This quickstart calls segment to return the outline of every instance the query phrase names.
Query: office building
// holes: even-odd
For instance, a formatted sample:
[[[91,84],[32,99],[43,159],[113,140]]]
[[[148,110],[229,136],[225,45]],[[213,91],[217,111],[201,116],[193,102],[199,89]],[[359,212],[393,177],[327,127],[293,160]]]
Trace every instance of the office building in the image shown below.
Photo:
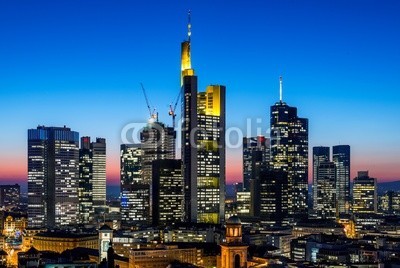
[[[143,182],[142,169],[142,163],[143,151],[140,144],[122,144],[120,154],[121,184],[121,212],[122,224],[127,225],[137,223],[147,223],[150,219],[150,208],[149,210],[150,202],[150,185]]]
[[[243,183],[245,191],[250,191],[250,181],[252,178],[252,168],[254,165],[254,163],[258,157],[255,156],[258,154],[262,155],[260,161],[263,163],[269,163],[270,159],[270,140],[263,136],[258,136],[256,137],[249,137],[251,138],[245,137],[243,139]]]
[[[214,223],[218,223],[224,220],[225,179],[225,86],[212,85],[207,87],[206,92],[202,92],[198,93],[198,129],[197,142],[198,146],[197,151],[197,218],[198,222]]]
[[[315,210],[317,218],[322,219],[336,219],[336,189],[335,185],[336,181],[336,170],[334,162],[321,162],[318,167],[316,182],[316,188],[317,196],[316,194]]]
[[[368,171],[359,171],[358,176],[354,179],[353,188],[353,203],[352,210],[354,214],[373,213],[377,213],[377,180],[368,176]]]
[[[173,223],[183,222],[184,210],[183,204],[184,200],[184,189],[181,165],[181,160],[167,159],[162,160],[157,160],[153,161],[152,170],[152,199],[152,217],[153,225],[165,225]]]
[[[78,193],[79,177],[79,133],[74,131],[66,127],[50,127],[40,126],[35,129],[28,129],[28,221],[30,227],[51,227],[63,225],[78,223],[79,205]]]
[[[90,137],[81,137],[81,146],[79,152],[79,204],[80,218],[82,223],[89,223],[94,219],[95,211],[105,207],[106,195],[106,144],[105,139],[97,138],[95,142],[91,142]]]
[[[288,190],[287,173],[283,171],[271,169],[264,165],[256,168],[255,173],[255,178],[251,182],[251,200],[250,215],[258,217],[263,221],[267,221],[277,223],[279,223],[288,216]]]
[[[313,207],[313,212],[315,213],[317,206],[317,184],[318,172],[318,168],[321,162],[322,163],[329,162],[330,160],[330,147],[319,146],[317,147],[313,147],[313,176],[312,187]]]
[[[13,209],[18,207],[20,203],[20,185],[16,184],[12,185],[0,185],[0,207],[2,207],[7,210]]]
[[[197,76],[195,76],[191,64],[190,40],[191,32],[189,23],[188,39],[181,44],[181,79],[182,101],[181,152],[183,167],[183,174],[185,186],[185,221],[192,222],[218,223],[224,220],[225,174],[225,87],[217,85],[208,86],[205,92],[197,92]]]
[[[400,192],[391,191],[387,191],[385,194],[380,197],[380,210],[386,214],[392,214],[399,215],[400,213]]]
[[[271,108],[271,160],[271,164],[272,168],[287,173],[288,179],[288,183],[287,187],[288,193],[288,209],[289,217],[298,219],[307,217],[308,215],[308,127],[308,119],[298,117],[297,112],[297,108],[289,106],[282,100],[282,77],[280,80],[280,101],[276,102]]]
[[[333,161],[336,167],[336,185],[337,211],[338,214],[348,214],[350,207],[350,166],[351,168],[350,161],[350,145],[338,145],[333,147]]]

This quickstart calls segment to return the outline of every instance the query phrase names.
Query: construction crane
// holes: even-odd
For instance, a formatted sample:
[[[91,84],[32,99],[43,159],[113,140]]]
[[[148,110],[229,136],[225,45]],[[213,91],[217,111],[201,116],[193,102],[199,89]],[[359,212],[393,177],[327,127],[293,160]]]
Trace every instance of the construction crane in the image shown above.
[[[171,102],[169,112],[169,116],[172,116],[172,125],[173,129],[175,129],[175,125],[176,111],[177,105],[179,101],[181,94],[181,90],[178,95],[174,105]]]
[[[145,89],[142,83],[140,83],[142,89],[146,102],[149,113],[150,118],[149,119],[150,122],[155,120],[158,121],[158,116],[156,112],[156,110],[154,107],[152,111],[152,109],[149,102]]]

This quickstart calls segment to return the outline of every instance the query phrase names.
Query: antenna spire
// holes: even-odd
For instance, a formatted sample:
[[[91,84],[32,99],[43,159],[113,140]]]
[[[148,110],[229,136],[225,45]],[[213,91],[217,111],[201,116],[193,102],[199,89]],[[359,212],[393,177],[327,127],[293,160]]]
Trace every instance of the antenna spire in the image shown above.
[[[281,75],[280,77],[280,102],[282,102],[283,87],[283,79]]]
[[[191,35],[191,12],[189,9],[188,14],[188,40],[190,43]]]

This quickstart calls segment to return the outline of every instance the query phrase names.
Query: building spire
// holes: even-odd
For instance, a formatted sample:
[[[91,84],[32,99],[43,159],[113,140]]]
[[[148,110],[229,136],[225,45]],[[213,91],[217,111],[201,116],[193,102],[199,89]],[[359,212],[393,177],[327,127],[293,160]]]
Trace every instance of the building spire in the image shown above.
[[[280,102],[282,102],[283,87],[283,79],[281,75],[280,77]]]
[[[188,14],[188,40],[190,43],[191,35],[191,12],[189,9]]]

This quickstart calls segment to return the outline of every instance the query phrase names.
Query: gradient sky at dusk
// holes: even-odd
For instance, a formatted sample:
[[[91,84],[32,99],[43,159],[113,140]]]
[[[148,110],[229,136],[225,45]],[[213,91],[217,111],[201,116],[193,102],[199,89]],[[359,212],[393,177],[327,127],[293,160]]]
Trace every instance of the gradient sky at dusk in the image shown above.
[[[208,84],[223,84],[227,86],[227,127],[239,127],[246,133],[246,121],[251,119],[253,136],[257,127],[262,127],[264,133],[269,126],[269,107],[278,100],[279,75],[284,77],[284,99],[289,105],[297,106],[300,116],[310,118],[310,147],[320,145],[350,144],[352,153],[352,177],[359,170],[370,170],[370,175],[382,180],[400,179],[400,1],[341,0],[311,1],[282,0],[224,1],[207,0],[137,1],[62,0],[52,1],[31,0],[21,1],[0,1],[0,182],[26,181],[27,129],[38,125],[55,126],[67,125],[82,135],[107,138],[107,174],[110,183],[119,183],[119,151],[121,129],[129,122],[146,122],[148,114],[139,82],[144,84],[151,102],[158,110],[161,121],[172,124],[167,114],[170,102],[174,101],[179,91],[180,44],[186,37],[187,10],[192,9],[192,62],[199,79],[199,89],[204,90]],[[230,183],[241,179],[241,149],[228,149],[227,178]]]

